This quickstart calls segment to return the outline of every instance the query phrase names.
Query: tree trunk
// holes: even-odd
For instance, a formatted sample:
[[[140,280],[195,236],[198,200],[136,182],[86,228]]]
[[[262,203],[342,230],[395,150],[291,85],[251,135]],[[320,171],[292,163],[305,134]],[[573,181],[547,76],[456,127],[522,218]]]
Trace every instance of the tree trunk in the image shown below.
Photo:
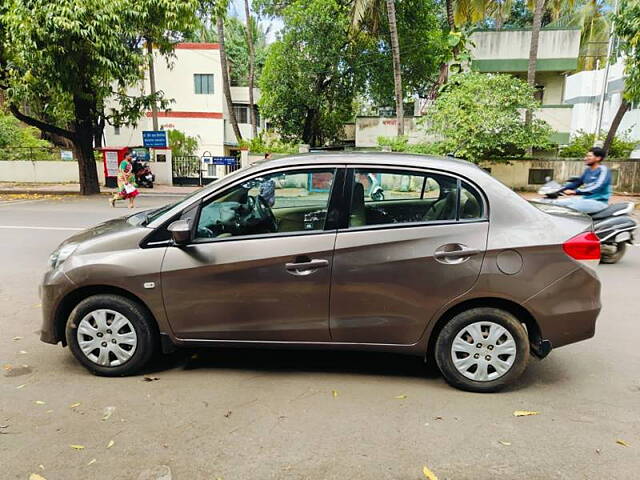
[[[249,70],[248,75],[250,120],[252,131],[252,137],[257,138],[257,128],[254,104],[254,95],[253,95],[255,76],[255,58],[253,41],[253,37],[251,15],[249,4],[249,0],[245,0],[245,14],[246,18],[247,40],[249,59]]]
[[[84,99],[79,96],[75,96],[73,100],[75,113],[75,123],[74,121],[75,132],[73,139],[75,154],[78,161],[80,186],[80,195],[90,195],[100,193],[96,165],[93,148],[94,132],[94,122],[91,105]]]
[[[535,86],[535,79],[539,40],[540,33],[545,0],[536,0],[531,35],[531,39],[528,64],[527,82],[533,89]],[[533,110],[527,109],[525,116],[525,122],[527,125],[531,124],[533,117]]]
[[[150,83],[150,91],[151,95],[156,95],[155,71],[153,55],[153,44],[151,40],[147,38],[146,43],[148,58],[149,77]],[[158,120],[158,112],[157,105],[154,98],[152,105],[152,122],[154,131],[159,131]]]
[[[628,102],[623,98],[621,103],[614,118],[613,119],[606,138],[603,147],[605,154],[607,154],[619,127],[620,124],[625,114],[628,110],[630,106]]]
[[[311,146],[315,146],[315,139],[317,136],[315,131],[316,129],[316,120],[317,110],[308,107],[304,123],[303,130],[302,138],[305,143]]]
[[[447,20],[449,28],[451,32],[455,31],[455,23],[453,7],[453,0],[446,0],[446,6]]]
[[[94,148],[101,148],[103,145],[104,134],[104,130],[106,125],[106,121],[104,117],[100,116],[95,125],[94,130]]]
[[[238,144],[242,139],[242,137],[235,114],[232,101],[230,87],[229,75],[225,50],[224,27],[224,20],[222,16],[218,16],[217,21],[218,40],[220,47],[219,51],[220,53],[224,94],[226,101],[229,117]]]
[[[398,123],[397,130],[397,136],[404,136],[404,123],[403,100],[401,76],[400,63],[400,54],[397,29],[394,0],[386,0],[386,2],[391,40],[393,63],[394,78],[396,113]]]

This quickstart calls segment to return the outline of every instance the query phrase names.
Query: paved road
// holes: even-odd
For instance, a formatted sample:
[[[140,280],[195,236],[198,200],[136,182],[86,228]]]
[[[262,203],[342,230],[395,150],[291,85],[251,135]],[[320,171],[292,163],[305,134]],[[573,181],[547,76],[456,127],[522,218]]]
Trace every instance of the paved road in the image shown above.
[[[160,379],[147,383],[142,376],[113,379],[92,377],[73,360],[68,350],[38,342],[40,319],[37,286],[50,251],[71,232],[52,228],[81,228],[126,211],[109,209],[105,199],[64,199],[0,203],[0,306],[0,365],[27,366],[0,373],[0,462],[3,479],[27,479],[33,471],[48,479],[137,479],[140,472],[158,465],[169,465],[175,480],[226,479],[420,479],[425,464],[441,479],[638,479],[640,467],[640,248],[632,248],[621,264],[598,268],[604,284],[604,308],[595,339],[554,351],[545,361],[533,361],[517,386],[500,394],[482,395],[459,392],[447,386],[439,375],[416,358],[366,353],[281,352],[236,350],[187,352],[169,357],[147,374]],[[539,410],[539,416],[514,418],[513,410]],[[139,205],[152,206],[171,199],[140,198]],[[104,407],[116,407],[110,418],[103,420]],[[78,451],[69,445],[85,446]]]

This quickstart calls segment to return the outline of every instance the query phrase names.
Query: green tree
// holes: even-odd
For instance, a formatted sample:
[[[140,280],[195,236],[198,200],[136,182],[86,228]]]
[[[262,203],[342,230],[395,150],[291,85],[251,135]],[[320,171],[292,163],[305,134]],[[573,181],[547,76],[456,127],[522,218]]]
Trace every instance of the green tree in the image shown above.
[[[353,97],[363,83],[354,67],[361,49],[357,40],[351,41],[347,36],[350,25],[348,4],[335,0],[295,0],[277,11],[285,22],[280,34],[281,38],[271,45],[259,83],[262,93],[260,109],[286,141],[302,140],[310,145],[320,145],[337,137],[344,123],[353,118]]]
[[[550,127],[542,120],[534,120],[528,125],[523,120],[521,110],[535,107],[536,103],[533,97],[533,89],[526,83],[510,75],[484,74],[470,72],[452,76],[435,102],[424,122],[430,131],[442,137],[441,150],[454,153],[458,156],[475,162],[488,158],[517,155],[531,148],[545,148],[549,146]]]
[[[623,56],[625,64],[625,86],[620,106],[613,119],[603,146],[605,153],[610,148],[620,124],[631,103],[640,101],[640,3],[636,0],[622,0],[620,7],[613,20],[615,31],[619,44],[619,53]]]
[[[198,147],[198,138],[189,136],[179,130],[169,130],[168,133],[169,143],[173,156],[189,156],[194,155]]]
[[[400,136],[404,135],[404,117],[403,104],[404,100],[402,84],[402,77],[400,57],[400,48],[398,36],[398,29],[396,15],[396,7],[395,0],[385,0],[384,3],[380,0],[354,0],[351,16],[352,26],[357,29],[361,28],[363,24],[368,23],[372,33],[377,33],[377,26],[380,22],[380,18],[385,10],[388,23],[389,43],[391,47],[391,56],[393,69],[394,91],[397,122],[397,135]]]
[[[132,97],[127,94],[127,87],[140,81],[143,77],[145,61],[141,36],[148,28],[148,21],[156,21],[154,39],[168,53],[177,35],[189,26],[184,24],[189,17],[186,13],[195,11],[195,0],[176,2],[169,0],[140,1],[131,0],[7,0],[0,22],[6,30],[4,83],[9,109],[18,119],[45,132],[63,137],[72,142],[79,165],[79,173],[82,195],[100,192],[93,152],[94,134],[102,116],[118,125],[135,124],[144,112],[154,105],[167,106],[161,94]],[[106,99],[113,99],[117,106],[105,113]],[[23,105],[37,106],[25,113]]]

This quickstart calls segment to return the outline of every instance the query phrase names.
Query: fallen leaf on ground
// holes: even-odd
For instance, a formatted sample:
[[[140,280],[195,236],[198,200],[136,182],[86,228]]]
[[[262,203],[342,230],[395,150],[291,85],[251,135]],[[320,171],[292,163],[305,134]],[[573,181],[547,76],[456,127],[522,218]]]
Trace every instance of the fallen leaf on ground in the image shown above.
[[[46,480],[45,478],[40,475],[36,473],[31,473],[29,477],[29,480]]]
[[[404,399],[408,398],[407,395],[403,395],[405,394],[401,395],[395,396],[395,399]]]
[[[623,440],[619,439],[615,441],[617,442],[616,443],[622,446],[628,447],[632,446],[630,444]]]
[[[36,308],[37,308],[41,307],[41,303],[37,304],[34,304],[33,307]]]
[[[539,415],[539,412],[535,411],[517,410],[513,412],[513,416],[517,417],[526,416],[530,416]]]
[[[83,450],[85,447],[82,445],[76,445],[72,444],[69,446],[73,449],[78,450]]]
[[[223,415],[227,418],[229,418],[231,416],[232,412],[230,409],[229,411],[226,411],[228,412]]]
[[[159,378],[157,377],[144,376],[143,381],[148,382],[150,382],[159,380]]]
[[[429,480],[438,480],[437,476],[426,466],[423,466],[423,473],[426,479],[427,478]]]
[[[21,350],[17,353],[22,354],[27,354],[28,352],[24,350]]]
[[[44,465],[40,464],[39,467],[40,469],[44,471],[45,469]]]
[[[600,454],[601,452],[601,450],[599,449],[595,449],[596,454]]]
[[[434,420],[443,420],[443,417],[441,416],[438,416],[434,417]]]
[[[96,462],[97,460],[94,458],[88,462],[87,466],[89,466]]]
[[[110,440],[107,445],[106,447],[107,449],[111,448],[115,443],[114,440]]]
[[[14,367],[10,364],[4,364],[3,367],[4,370],[10,370]]]
[[[114,406],[108,406],[103,409],[103,414],[102,421],[105,421],[109,419],[112,415],[116,409],[116,407]]]
[[[335,399],[338,395],[338,391],[336,390],[332,390],[332,394]]]
[[[46,403],[46,402],[38,400],[34,402],[37,405],[45,405]]]
[[[51,413],[54,411],[51,409],[49,410],[47,410],[46,413]]]
[[[18,336],[15,337],[14,336],[12,340],[14,341],[18,341],[22,339],[24,337]]]
[[[499,441],[500,444],[506,446],[511,446],[511,442],[501,441]]]
[[[79,402],[77,403],[71,404],[69,408],[73,408],[72,409],[77,407],[81,405],[81,403]]]
[[[23,384],[19,385],[15,388],[17,389],[21,389],[25,387],[26,385],[27,384]]]

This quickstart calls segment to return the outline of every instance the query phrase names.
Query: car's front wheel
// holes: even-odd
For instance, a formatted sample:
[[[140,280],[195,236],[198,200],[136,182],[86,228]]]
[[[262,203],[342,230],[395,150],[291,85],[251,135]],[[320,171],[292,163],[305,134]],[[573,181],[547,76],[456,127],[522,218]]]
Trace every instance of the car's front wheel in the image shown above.
[[[66,339],[71,351],[78,361],[95,374],[105,376],[122,376],[134,374],[146,364],[155,352],[158,341],[155,326],[147,311],[134,301],[118,295],[104,294],[89,297],[79,303],[72,312],[66,324]]]
[[[515,381],[524,371],[528,363],[530,353],[528,336],[525,327],[511,313],[495,308],[474,308],[458,314],[449,321],[440,332],[436,342],[435,355],[438,366],[447,382],[453,386],[464,390],[476,392],[494,392]]]

